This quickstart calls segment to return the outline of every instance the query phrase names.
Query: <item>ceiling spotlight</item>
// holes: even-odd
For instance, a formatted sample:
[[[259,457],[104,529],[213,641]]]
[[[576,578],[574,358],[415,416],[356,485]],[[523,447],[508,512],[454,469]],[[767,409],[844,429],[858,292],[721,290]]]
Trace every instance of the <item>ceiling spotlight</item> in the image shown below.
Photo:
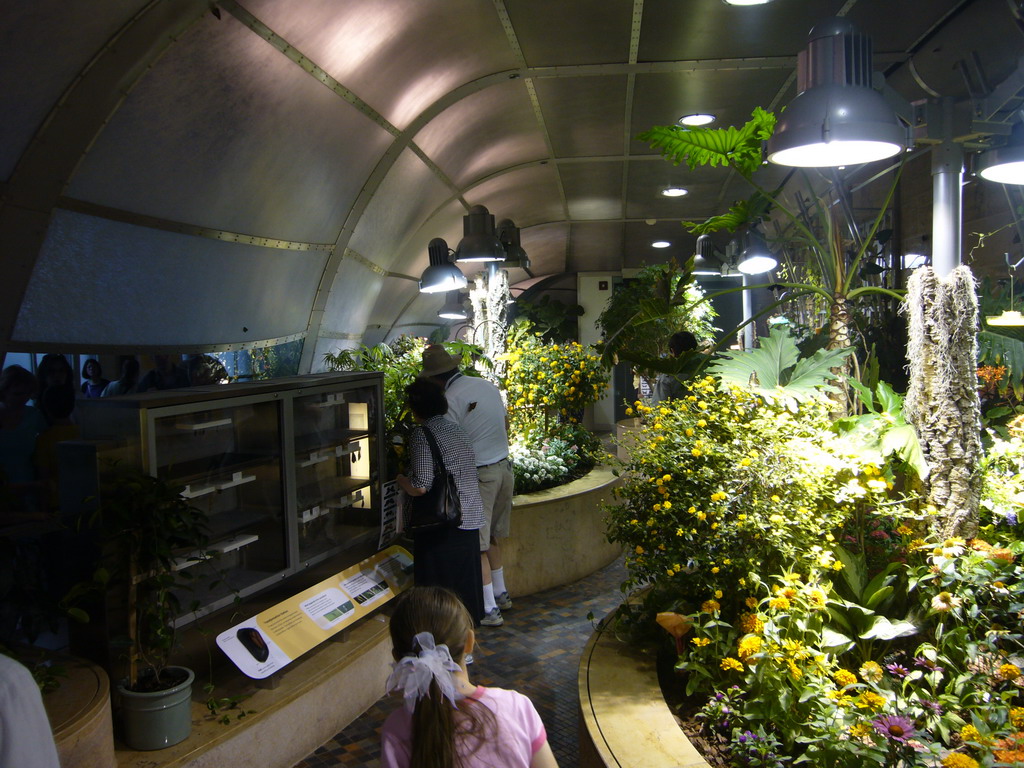
[[[472,206],[468,214],[463,217],[464,225],[464,236],[456,248],[454,260],[458,262],[483,262],[504,261],[506,257],[505,250],[495,234],[494,216],[490,214],[487,208],[481,205]]]
[[[716,120],[716,116],[708,113],[691,113],[683,116],[679,118],[678,123],[682,125],[694,127],[710,124]]]
[[[684,196],[688,194],[688,190],[684,188],[674,187],[669,187],[662,190],[661,195],[668,197],[679,197]]]
[[[1018,122],[1013,128],[1008,142],[1004,145],[990,149],[980,154],[976,165],[978,174],[983,178],[990,181],[1006,184],[1024,184],[1024,123]]]
[[[727,5],[743,6],[762,5],[770,2],[773,0],[723,0]]]
[[[463,300],[463,295],[456,290],[446,292],[446,299],[445,303],[439,311],[438,316],[443,319],[464,320],[468,318],[468,314],[464,307]]]
[[[651,243],[652,247],[659,249],[669,248],[671,245],[670,241],[659,240]]]
[[[466,277],[462,273],[449,259],[450,250],[445,240],[441,238],[432,239],[428,246],[429,265],[424,271],[419,282],[419,290],[423,293],[436,293],[459,289],[467,285]]]
[[[752,228],[747,231],[743,238],[743,249],[739,257],[736,267],[740,272],[750,275],[762,274],[775,268],[778,264],[777,260],[772,256],[762,235],[757,230]]]
[[[503,266],[509,268],[517,267],[526,270],[530,269],[531,263],[527,254],[521,246],[521,235],[520,230],[511,219],[504,219],[497,224],[496,235],[504,249],[506,256]]]
[[[910,127],[900,120],[880,92],[872,87],[872,41],[845,19],[833,18],[814,27],[809,34],[808,47],[798,56],[798,95],[780,115],[775,132],[768,142],[768,159],[775,164],[800,167],[830,167],[859,164],[888,158],[912,146]]]

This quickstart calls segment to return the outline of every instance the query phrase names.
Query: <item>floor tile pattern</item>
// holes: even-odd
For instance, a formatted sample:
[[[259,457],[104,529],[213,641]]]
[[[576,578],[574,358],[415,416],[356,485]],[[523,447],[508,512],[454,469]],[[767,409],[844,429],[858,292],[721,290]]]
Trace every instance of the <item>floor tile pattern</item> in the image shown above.
[[[506,621],[501,628],[480,628],[475,662],[470,668],[470,679],[479,684],[514,689],[529,696],[541,715],[560,768],[576,768],[578,745],[578,704],[577,679],[579,656],[592,631],[592,623],[587,617],[591,612],[596,622],[620,603],[619,585],[626,576],[621,559],[574,584],[522,598],[514,596],[514,608],[502,613]],[[360,766],[364,768],[379,768],[379,735],[381,724],[401,699],[385,697],[333,739],[297,764],[293,768],[335,768],[339,766]]]

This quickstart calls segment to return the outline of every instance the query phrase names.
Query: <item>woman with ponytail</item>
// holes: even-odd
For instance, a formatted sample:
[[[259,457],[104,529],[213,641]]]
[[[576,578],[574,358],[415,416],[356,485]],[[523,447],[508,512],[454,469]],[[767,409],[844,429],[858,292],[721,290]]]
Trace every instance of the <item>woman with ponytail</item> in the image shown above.
[[[513,691],[473,685],[469,680],[465,660],[475,643],[472,619],[457,595],[441,587],[413,587],[398,597],[390,625],[395,663],[387,684],[388,691],[402,691],[406,703],[389,716],[382,729],[382,767],[391,768],[558,768],[543,725],[529,698]]]

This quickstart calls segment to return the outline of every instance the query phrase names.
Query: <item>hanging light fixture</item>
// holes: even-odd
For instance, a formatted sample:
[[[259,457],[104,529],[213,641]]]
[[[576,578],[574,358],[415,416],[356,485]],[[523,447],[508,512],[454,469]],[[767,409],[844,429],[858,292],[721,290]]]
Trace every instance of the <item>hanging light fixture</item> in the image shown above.
[[[1024,261],[1024,257],[1011,265],[1009,255],[1010,254],[1006,253],[1004,255],[1010,276],[1009,309],[996,316],[986,316],[986,323],[991,326],[1008,327],[1017,327],[1024,326],[1024,316],[1020,312],[1013,309],[1014,289],[1014,276],[1016,268]]]
[[[1018,121],[1014,126],[1008,141],[1005,145],[987,150],[979,155],[976,167],[978,175],[987,180],[1005,184],[1024,184],[1024,122]]]
[[[751,227],[742,237],[742,251],[739,256],[736,268],[742,273],[752,275],[765,273],[777,267],[778,263],[769,250],[763,235],[755,228]]]
[[[698,236],[695,247],[693,275],[720,276],[721,272],[721,260],[717,253],[711,235],[703,234]]]
[[[802,167],[832,167],[859,164],[891,157],[912,146],[910,126],[899,119],[881,93],[872,87],[872,43],[869,37],[861,33],[846,19],[833,18],[815,26],[809,34],[808,47],[798,55],[798,95],[779,117],[775,132],[768,142],[768,159],[775,164]]]
[[[435,293],[458,289],[467,286],[466,278],[462,273],[449,259],[450,250],[446,241],[441,238],[433,238],[428,246],[429,265],[424,271],[419,282],[419,290],[423,293]]]
[[[511,219],[504,219],[497,224],[496,235],[503,248],[506,255],[503,267],[508,268],[517,267],[529,271],[531,264],[529,257],[521,246],[520,237],[520,230]]]
[[[482,204],[472,207],[467,215],[463,216],[464,226],[464,236],[456,248],[454,260],[458,262],[493,262],[504,261],[506,257],[505,251],[495,234],[495,226],[494,217]]]
[[[465,295],[456,290],[446,292],[446,302],[438,312],[438,316],[443,319],[460,320],[464,320],[468,318],[468,314],[463,303]]]

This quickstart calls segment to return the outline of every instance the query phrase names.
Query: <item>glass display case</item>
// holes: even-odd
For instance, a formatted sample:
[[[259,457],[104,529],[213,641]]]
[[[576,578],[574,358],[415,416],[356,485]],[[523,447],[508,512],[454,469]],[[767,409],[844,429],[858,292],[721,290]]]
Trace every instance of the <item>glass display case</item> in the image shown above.
[[[95,467],[97,489],[105,466],[135,466],[182,489],[181,494],[208,514],[210,546],[218,555],[210,562],[195,552],[181,552],[176,567],[196,570],[194,583],[204,586],[181,603],[200,606],[179,618],[182,624],[324,563],[336,571],[353,564],[385,545],[381,535],[382,376],[377,373],[309,375],[261,382],[169,390],[105,399],[79,400],[77,415],[83,438],[76,451],[94,452],[94,459],[67,450],[63,459],[76,464],[76,471],[60,472],[80,487],[62,489],[62,498],[88,498],[89,483],[82,484],[82,466]]]

